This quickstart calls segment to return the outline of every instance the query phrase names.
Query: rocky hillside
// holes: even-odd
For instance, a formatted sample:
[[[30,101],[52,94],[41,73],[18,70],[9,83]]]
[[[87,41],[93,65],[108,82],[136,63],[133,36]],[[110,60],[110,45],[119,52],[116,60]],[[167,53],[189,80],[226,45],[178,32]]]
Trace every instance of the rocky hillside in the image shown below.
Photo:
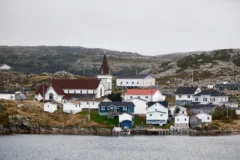
[[[57,46],[53,46],[21,47],[16,47],[0,46],[0,64],[6,63],[11,66],[14,71],[26,73],[36,73],[38,74],[43,72],[54,73],[60,71],[66,71],[74,74],[90,76],[97,75],[99,71],[105,49],[98,49],[78,47]],[[108,57],[110,67],[112,73],[116,75],[123,74],[135,74],[136,70],[141,71],[150,68],[154,64],[162,62],[164,60],[160,57],[144,56],[136,53],[115,51],[109,50],[105,50]]]
[[[184,85],[191,84],[193,75],[194,85],[196,84],[205,86],[207,84],[213,83],[213,84],[217,83],[221,83],[223,81],[235,82],[239,82],[240,76],[240,49],[226,49],[224,50],[219,50],[204,52],[199,52],[193,53],[177,60],[170,60],[159,65],[157,64],[149,71],[157,77],[158,77],[161,83],[167,83],[174,85]]]

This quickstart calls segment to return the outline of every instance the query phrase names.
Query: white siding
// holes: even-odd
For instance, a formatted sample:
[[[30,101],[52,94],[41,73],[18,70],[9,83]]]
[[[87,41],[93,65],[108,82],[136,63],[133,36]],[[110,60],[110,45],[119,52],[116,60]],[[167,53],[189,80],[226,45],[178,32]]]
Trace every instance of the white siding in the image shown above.
[[[189,124],[189,116],[188,116],[184,114],[180,114],[176,116],[175,119],[175,124]]]
[[[155,103],[155,104],[149,107],[148,106],[146,118],[147,122],[149,120],[168,120],[168,108],[165,107],[158,103]],[[162,113],[163,112],[165,113]]]
[[[132,121],[132,115],[124,113],[120,115],[119,116],[119,123],[126,120]]]
[[[126,101],[130,99],[137,99],[135,98],[139,99],[142,99],[148,102],[164,101],[166,97],[167,96],[162,95],[161,92],[157,91],[155,94],[151,95],[131,95],[127,94],[127,95],[125,94],[123,99]]]
[[[200,113],[195,116],[202,120],[202,123],[211,123],[212,121],[212,116],[208,114],[204,113]]]
[[[152,76],[148,76],[144,78],[135,79],[127,78],[117,78],[116,81],[116,86],[119,87],[147,87],[155,85],[155,78],[152,77]]]
[[[147,111],[147,101],[140,99],[131,99],[127,100],[127,102],[131,102],[135,105],[134,110],[134,114],[137,114],[146,115]]]
[[[57,104],[52,104],[54,103],[46,102],[48,103],[44,103],[44,111],[47,112],[53,113],[54,112],[57,110]]]
[[[0,94],[0,99],[13,100],[15,100],[15,94],[3,93]]]
[[[63,112],[75,114],[82,111],[82,109],[80,105],[81,104],[73,104],[72,102],[68,102],[64,104],[63,105]]]

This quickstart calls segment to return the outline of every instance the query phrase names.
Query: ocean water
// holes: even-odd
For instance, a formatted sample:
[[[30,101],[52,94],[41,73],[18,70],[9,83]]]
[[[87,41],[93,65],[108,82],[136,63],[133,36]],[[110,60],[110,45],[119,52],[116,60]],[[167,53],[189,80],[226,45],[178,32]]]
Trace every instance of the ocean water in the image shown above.
[[[0,160],[79,160],[149,160],[176,160],[233,160],[240,160],[240,136],[205,136],[201,137],[179,136],[141,136],[119,137],[84,136],[54,135],[12,135],[8,136],[0,136]]]

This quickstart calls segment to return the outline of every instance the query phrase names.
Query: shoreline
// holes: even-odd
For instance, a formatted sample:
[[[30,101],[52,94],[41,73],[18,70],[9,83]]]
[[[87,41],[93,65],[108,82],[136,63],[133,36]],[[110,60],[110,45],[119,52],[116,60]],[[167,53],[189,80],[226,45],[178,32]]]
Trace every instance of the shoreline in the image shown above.
[[[38,135],[36,134],[43,135],[77,135],[82,136],[80,135],[88,136],[115,136],[117,135],[115,134],[113,135],[112,129],[110,128],[37,128],[33,130],[17,128],[5,128],[1,126],[0,127],[0,136],[2,135],[23,134],[27,134]],[[168,130],[160,130],[150,131],[146,129],[140,130],[133,129],[132,131],[131,129],[131,134],[128,136],[215,136],[236,135],[240,135],[240,130],[236,129],[228,130],[230,129],[222,130],[185,130],[181,132],[176,132]],[[121,136],[121,134],[119,134],[116,136]]]

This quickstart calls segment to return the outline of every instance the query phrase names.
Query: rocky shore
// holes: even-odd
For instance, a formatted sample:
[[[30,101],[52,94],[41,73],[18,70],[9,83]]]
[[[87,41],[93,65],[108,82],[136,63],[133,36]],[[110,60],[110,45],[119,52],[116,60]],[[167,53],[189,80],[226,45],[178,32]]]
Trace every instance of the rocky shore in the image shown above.
[[[0,135],[9,134],[66,134],[85,135],[111,135],[111,129],[109,128],[97,128],[93,127],[87,128],[67,127],[52,128],[46,127],[40,127],[38,123],[31,122],[29,119],[20,115],[10,115],[8,118],[9,123],[6,125],[0,125]]]

